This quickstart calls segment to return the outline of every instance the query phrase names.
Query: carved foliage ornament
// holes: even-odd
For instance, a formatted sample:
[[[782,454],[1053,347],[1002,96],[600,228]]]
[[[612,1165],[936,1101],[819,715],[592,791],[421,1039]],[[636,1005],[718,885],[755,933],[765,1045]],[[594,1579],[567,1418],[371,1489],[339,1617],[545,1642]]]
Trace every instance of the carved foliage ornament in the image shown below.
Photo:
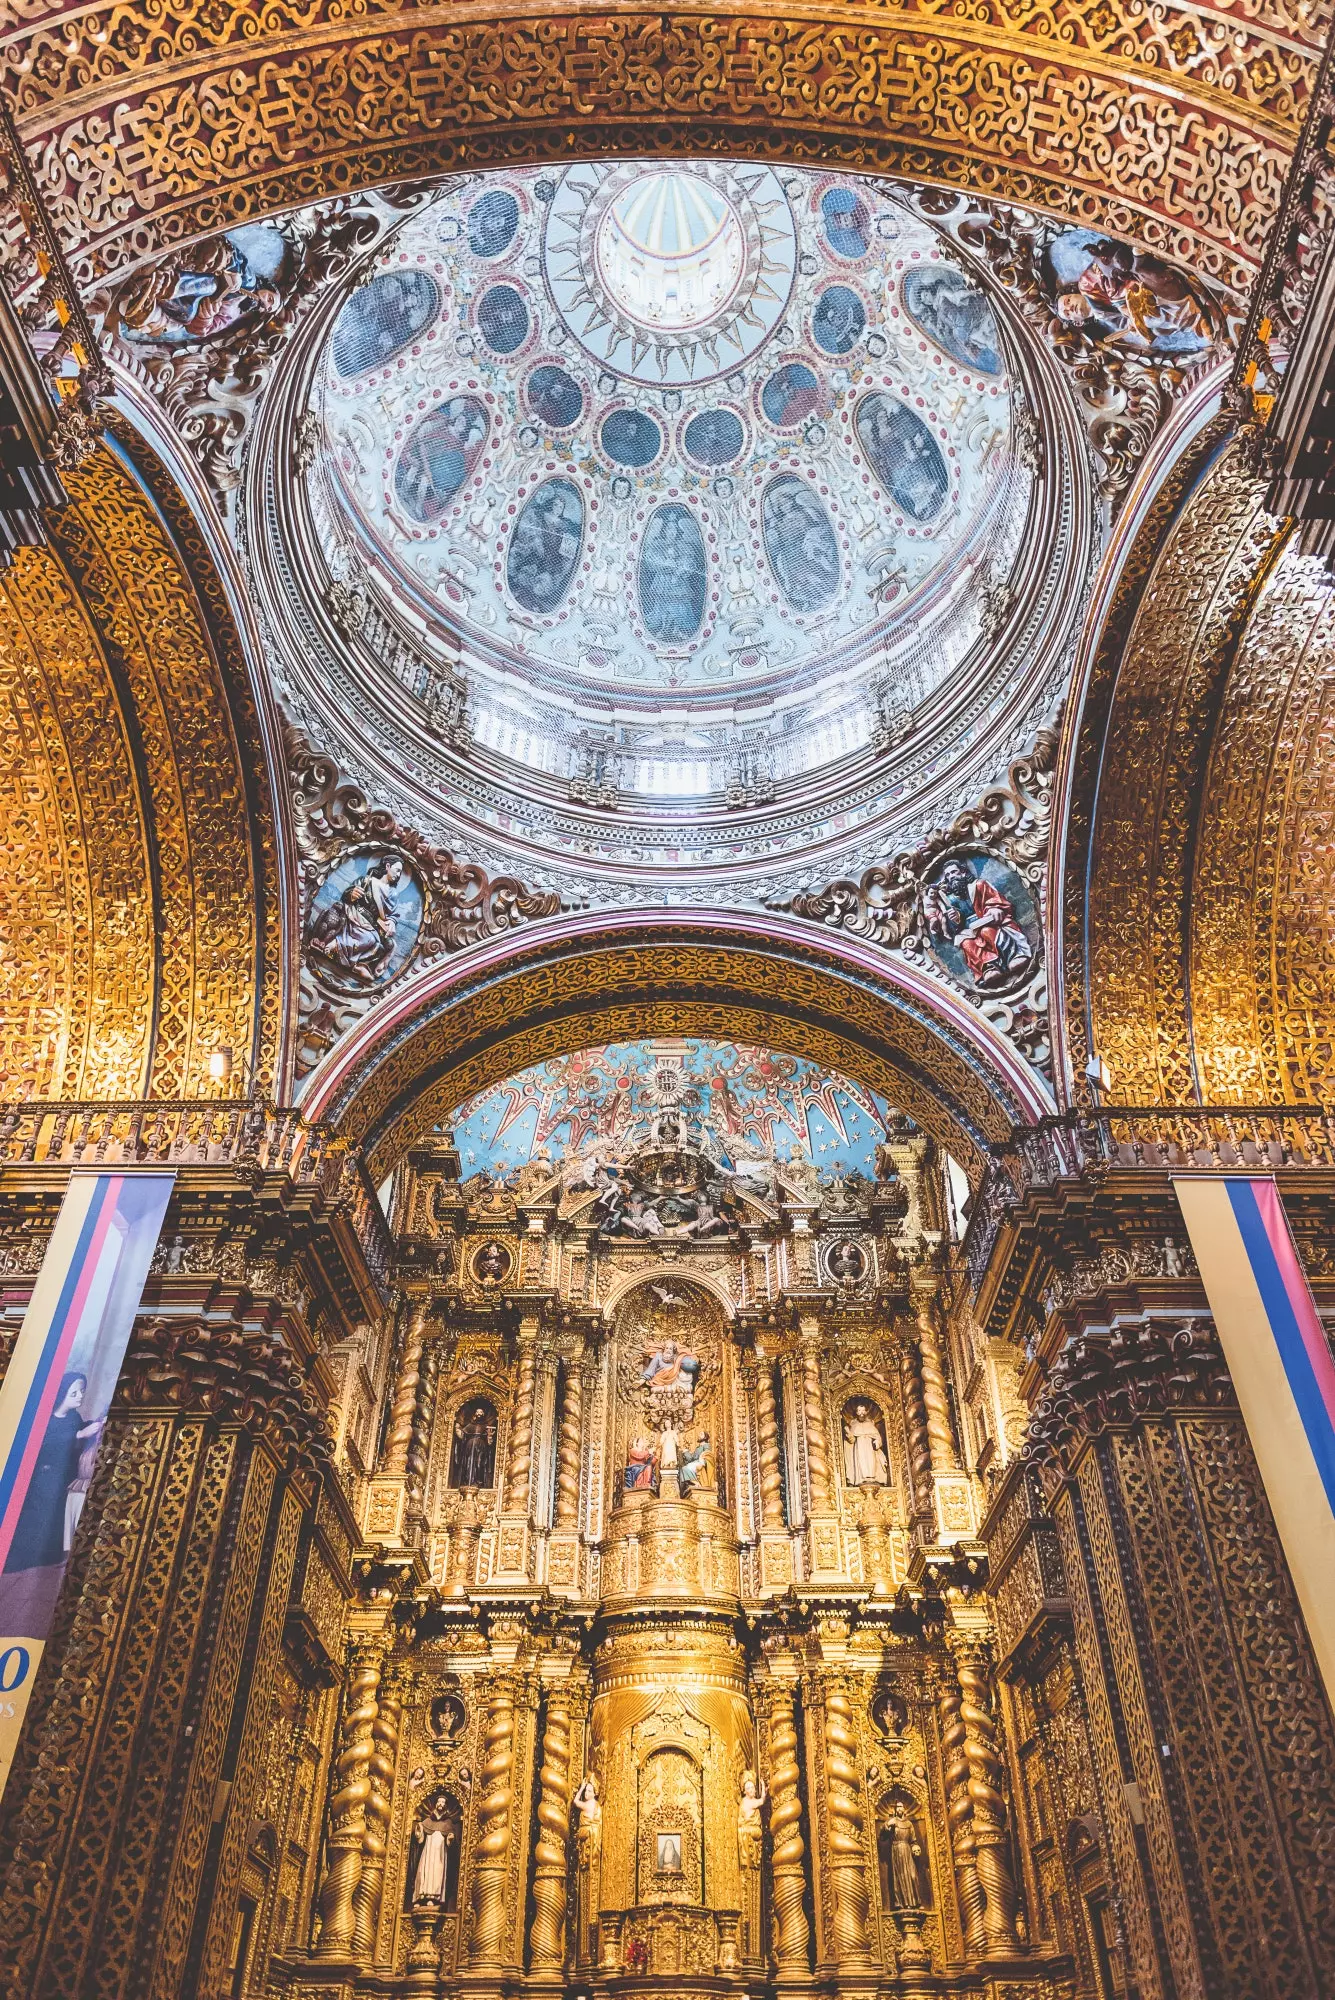
[[[771,903],[798,916],[875,941],[940,974],[962,989],[1038,1068],[1050,1062],[1043,938],[1047,853],[1058,742],[1058,723],[1039,731],[1032,753],[1011,763],[1006,783],[992,788],[949,827],[865,871],[859,879],[839,878],[818,891],[802,890]]]
[[[317,752],[300,732],[288,725],[285,735],[305,901],[299,1071],[304,1074],[385,988],[410,967],[459,950],[524,922],[558,913],[562,902],[557,892],[532,890],[514,877],[494,877],[401,825],[387,809],[371,807],[357,786],[341,779],[336,763]]]

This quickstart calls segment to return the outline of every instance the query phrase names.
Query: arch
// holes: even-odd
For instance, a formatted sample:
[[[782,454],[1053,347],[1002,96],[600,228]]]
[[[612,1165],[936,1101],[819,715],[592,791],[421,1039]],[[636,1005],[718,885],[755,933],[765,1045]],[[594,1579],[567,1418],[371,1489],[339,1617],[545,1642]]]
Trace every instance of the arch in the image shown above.
[[[1111,1102],[1146,1105],[1311,1103],[1329,1101],[1335,1085],[1335,885],[1328,794],[1335,721],[1335,631],[1328,578],[1264,506],[1265,481],[1217,422],[1206,427],[1165,479],[1125,556],[1064,753],[1066,843],[1062,863],[1067,1093],[1078,1098],[1090,1049],[1109,1066]]]
[[[591,913],[535,924],[439,965],[387,1000],[314,1071],[303,1107],[311,1118],[330,1118],[365,1149],[377,1182],[411,1144],[470,1095],[546,1057],[598,1044],[668,1031],[747,1041],[805,1056],[875,1086],[949,1148],[976,1182],[993,1145],[1052,1106],[1041,1080],[963,999],[860,941],[813,938],[810,926],[778,916],[665,908],[623,913]]]
[[[228,1046],[239,1074],[273,1077],[282,1030],[282,949],[274,881],[276,832],[260,725],[243,654],[216,568],[171,482],[127,430],[124,448],[107,442],[64,478],[71,504],[51,519],[49,547],[22,551],[0,582],[0,804],[6,829],[8,891],[0,907],[5,1028],[0,1039],[0,1098],[179,1098],[206,1094],[210,1052]]]
[[[506,0],[460,10],[455,0],[425,0],[410,13],[312,8],[287,0],[206,23],[189,7],[166,15],[150,0],[109,0],[72,14],[36,0],[0,48],[0,78],[71,241],[88,245],[82,275],[94,280],[151,251],[255,217],[370,185],[512,162],[687,150],[791,159],[918,178],[1047,209],[1149,244],[1237,285],[1257,263],[1309,93],[1324,22],[1320,12],[1281,4],[1262,17],[1212,12],[1186,35],[1152,12],[1058,0],[1052,6],[961,9],[921,0],[890,15],[863,0],[776,19],[739,8],[662,10],[605,3],[556,19]]]
[[[680,1264],[665,1261],[652,1267],[639,1267],[616,1278],[600,1305],[605,1324],[610,1323],[621,1302],[635,1289],[655,1281],[688,1282],[710,1293],[722,1309],[726,1320],[730,1322],[736,1318],[736,1305],[723,1284],[710,1273],[692,1267],[685,1275]]]

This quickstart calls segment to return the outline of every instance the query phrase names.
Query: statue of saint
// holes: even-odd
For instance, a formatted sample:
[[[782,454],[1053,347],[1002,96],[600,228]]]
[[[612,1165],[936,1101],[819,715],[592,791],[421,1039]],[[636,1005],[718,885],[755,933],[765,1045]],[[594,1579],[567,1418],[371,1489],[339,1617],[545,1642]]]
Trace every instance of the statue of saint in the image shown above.
[[[695,1489],[703,1492],[715,1490],[716,1484],[710,1436],[704,1432],[697,1441],[686,1446],[682,1452],[678,1469],[680,1485],[683,1492]]]
[[[457,1840],[457,1827],[449,1814],[445,1796],[437,1793],[425,1806],[415,1825],[413,1839],[417,1853],[412,1892],[413,1907],[427,1905],[443,1906],[446,1898],[450,1850]]]
[[[404,862],[398,855],[383,856],[345,887],[336,900],[317,915],[310,934],[310,948],[343,975],[370,986],[384,975],[396,954],[401,884],[404,879]]]
[[[633,1437],[628,1447],[623,1482],[624,1492],[651,1491],[658,1460],[658,1449],[656,1440],[648,1436],[641,1434]]]
[[[921,1907],[918,1874],[918,1864],[922,1852],[912,1821],[902,1812],[889,1821],[890,1849],[890,1884],[893,1907],[897,1909],[916,1909]]]
[[[679,1434],[670,1422],[661,1429],[659,1436],[659,1465],[661,1471],[677,1471],[679,1462]]]
[[[743,1869],[759,1869],[762,1861],[763,1831],[763,1810],[768,1794],[762,1779],[758,1785],[755,1773],[748,1770],[743,1775],[738,1811],[737,1831],[739,1860]]]
[[[581,1863],[590,1862],[596,1856],[600,1842],[602,1810],[596,1780],[590,1772],[572,1797],[572,1808],[579,1817],[576,1832],[578,1852]]]
[[[844,1422],[844,1456],[846,1481],[852,1486],[866,1484],[885,1485],[889,1484],[889,1469],[879,1422],[866,1402],[857,1401],[851,1416],[846,1416]]]

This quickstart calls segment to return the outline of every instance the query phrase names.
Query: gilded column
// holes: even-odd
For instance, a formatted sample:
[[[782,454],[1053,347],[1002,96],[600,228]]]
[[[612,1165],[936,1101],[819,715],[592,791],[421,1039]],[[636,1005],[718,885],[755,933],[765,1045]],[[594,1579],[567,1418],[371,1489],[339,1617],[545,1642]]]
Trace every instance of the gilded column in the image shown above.
[[[952,1673],[943,1682],[937,1699],[951,1845],[965,1947],[970,1956],[983,1954],[987,1940],[984,1922],[984,1897],[978,1873],[969,1782],[970,1770],[967,1749],[967,1731],[962,1718],[960,1688]]]
[[[951,1422],[942,1350],[930,1302],[924,1300],[916,1305],[922,1385],[932,1473],[958,1472],[959,1462]]]
[[[378,1688],[376,1713],[371,1726],[362,1846],[362,1872],[352,1899],[354,1918],[353,1955],[360,1957],[373,1953],[382,1892],[392,1805],[392,1789],[402,1712],[402,1695],[392,1682],[382,1679]]]
[[[506,1890],[514,1792],[515,1689],[506,1679],[494,1681],[488,1708],[484,1740],[484,1759],[480,1777],[480,1802],[477,1809],[478,1838],[474,1852],[470,1962],[475,1969],[502,1966],[508,1925]]]
[[[967,1792],[971,1803],[977,1874],[984,1900],[983,1927],[989,1956],[1015,1954],[1020,1948],[1016,1930],[1017,1894],[1011,1866],[1004,1799],[1001,1790],[1004,1766],[997,1747],[997,1732],[992,1707],[987,1646],[980,1640],[961,1643],[957,1653],[961,1721],[965,1738],[963,1747],[968,1769]]]
[[[402,1475],[406,1470],[412,1437],[423,1351],[426,1322],[431,1310],[431,1300],[413,1300],[408,1307],[403,1346],[394,1386],[390,1421],[383,1454],[382,1468],[386,1473]]]
[[[867,1927],[870,1904],[869,1868],[856,1755],[857,1741],[852,1697],[846,1683],[837,1679],[827,1682],[824,1699],[825,1775],[827,1802],[829,1870],[832,1904],[831,1925],[835,1954],[840,1969],[860,1969],[871,1961]]]
[[[331,1802],[326,1874],[319,1893],[320,1935],[315,1955],[320,1958],[347,1959],[354,1949],[357,1926],[354,1898],[362,1876],[367,1803],[372,1791],[369,1770],[381,1667],[380,1655],[376,1649],[363,1649],[353,1655],[335,1786]]]
[[[506,1510],[510,1515],[528,1513],[537,1371],[536,1330],[530,1325],[522,1329],[520,1335],[519,1373],[509,1451]]]
[[[440,1359],[438,1344],[433,1342],[424,1346],[421,1357],[409,1443],[406,1455],[405,1467],[409,1511],[420,1510],[424,1496],[424,1488],[429,1459],[431,1432]]]
[[[560,1971],[564,1962],[570,1804],[569,1787],[572,1726],[572,1693],[568,1686],[555,1686],[548,1692],[539,1776],[538,1831],[535,1846],[535,1868],[533,1885],[534,1915],[530,1933],[531,1964],[534,1969]]]
[[[760,1494],[762,1526],[768,1529],[783,1529],[782,1483],[780,1447],[772,1365],[768,1358],[758,1352],[755,1386],[758,1440]]]
[[[575,1528],[578,1520],[583,1427],[583,1396],[582,1353],[577,1352],[570,1357],[565,1368],[558,1448],[555,1526],[559,1529]]]
[[[477,1550],[481,1532],[483,1503],[470,1494],[460,1495],[455,1516],[451,1525],[448,1580],[447,1589],[452,1596],[466,1596],[471,1589],[475,1579]]]
[[[802,1350],[802,1387],[810,1504],[812,1513],[830,1512],[832,1506],[828,1445],[827,1440],[818,1335],[804,1334]]]
[[[902,1357],[902,1375],[906,1437],[909,1458],[914,1511],[931,1517],[934,1513],[934,1499],[932,1483],[933,1462],[922,1383],[920,1358],[916,1348],[905,1348]]]
[[[779,1972],[806,1973],[809,1969],[810,1932],[804,1903],[804,1844],[794,1686],[777,1681],[768,1688],[768,1728],[771,1847],[771,1911],[774,1961]]]

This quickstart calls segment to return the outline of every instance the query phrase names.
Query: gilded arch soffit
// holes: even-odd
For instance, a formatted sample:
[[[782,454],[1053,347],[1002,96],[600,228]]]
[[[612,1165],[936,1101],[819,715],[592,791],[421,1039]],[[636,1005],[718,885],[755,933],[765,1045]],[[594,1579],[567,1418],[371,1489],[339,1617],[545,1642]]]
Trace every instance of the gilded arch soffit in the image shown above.
[[[987,1148],[1044,1108],[1037,1094],[964,1024],[824,949],[737,932],[736,927],[664,917],[649,936],[608,923],[577,933],[570,925],[550,927],[484,968],[456,967],[396,1018],[390,1008],[379,1014],[326,1071],[316,1073],[304,1107],[311,1116],[331,1118],[367,1150],[375,1178],[465,1099],[535,1062],[583,1047],[669,1033],[764,1044],[853,1075],[883,1093],[956,1154],[972,1177],[982,1171]]]
[[[1285,817],[1268,778],[1290,681],[1304,669],[1313,678],[1314,581],[1306,572],[1307,615],[1293,617],[1291,576],[1287,608],[1292,657],[1278,689],[1263,697],[1243,661],[1252,642],[1248,624],[1284,542],[1283,529],[1260,505],[1263,487],[1236,445],[1206,467],[1186,500],[1169,488],[1141,531],[1141,544],[1163,548],[1147,575],[1107,696],[1106,726],[1098,728],[1098,702],[1077,745],[1067,859],[1067,1016],[1073,1070],[1089,1044],[1110,1067],[1113,1099],[1126,1103],[1190,1103],[1222,1092],[1235,1100],[1289,1094],[1263,1048],[1277,1044],[1262,1018],[1275,1009],[1268,949],[1253,935],[1249,983],[1247,937],[1227,934],[1226,917],[1265,888],[1258,871],[1264,813]],[[1138,569],[1134,553],[1124,583],[1129,588]],[[1284,868],[1271,841],[1270,867]]]
[[[437,0],[412,12],[370,3],[349,16],[336,0],[278,0],[258,11],[207,0],[104,0],[73,17],[43,0],[15,0],[0,74],[70,244],[82,250],[82,277],[93,281],[153,251],[315,198],[446,171],[555,157],[675,150],[807,160],[931,181],[1063,214],[1149,245],[1235,287],[1255,268],[1304,108],[1325,14],[1261,0],[1241,8],[1123,9],[1109,0],[1048,0],[1036,7],[927,0],[891,11],[853,4],[780,18],[716,10],[581,9],[562,18]]]
[[[23,849],[46,842],[47,895],[40,916],[14,932],[10,963],[31,1003],[16,1013],[4,1064],[9,1093],[75,1097],[189,1096],[204,1090],[210,1049],[226,1045],[263,1075],[273,1071],[280,1020],[277,930],[265,920],[251,820],[251,794],[262,786],[262,758],[242,727],[244,757],[209,629],[226,635],[225,607],[200,596],[164,518],[125,462],[105,448],[65,478],[72,504],[53,521],[51,551],[25,552],[4,581],[0,667],[17,729],[4,754],[0,785],[29,788],[24,806],[6,815],[7,869],[25,881]]]

